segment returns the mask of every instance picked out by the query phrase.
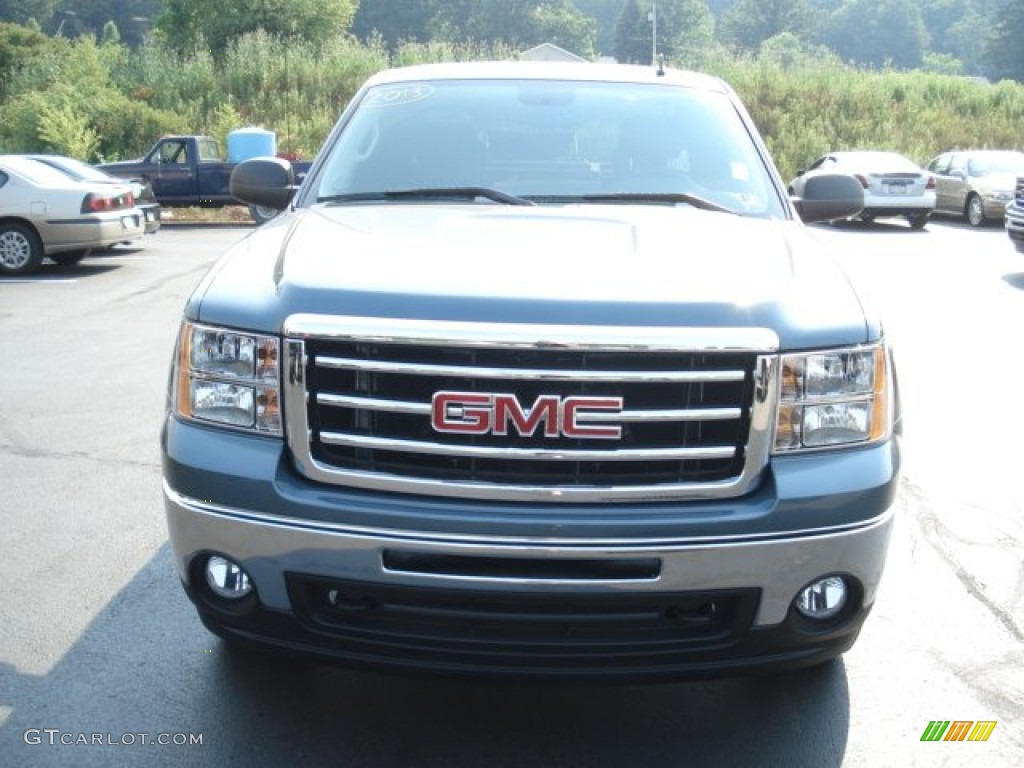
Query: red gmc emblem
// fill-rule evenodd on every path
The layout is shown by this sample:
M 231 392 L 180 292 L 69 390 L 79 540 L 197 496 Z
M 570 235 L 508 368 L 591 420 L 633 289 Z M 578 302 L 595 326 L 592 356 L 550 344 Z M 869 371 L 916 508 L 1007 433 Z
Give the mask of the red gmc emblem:
M 544 437 L 559 437 L 609 439 L 621 438 L 621 425 L 616 423 L 594 423 L 591 417 L 601 413 L 621 413 L 623 406 L 622 397 L 608 397 L 539 395 L 531 406 L 524 407 L 513 394 L 442 391 L 434 394 L 432 400 L 431 426 L 438 432 L 477 435 L 487 434 L 508 435 L 511 429 L 523 437 L 534 435 L 540 430 Z

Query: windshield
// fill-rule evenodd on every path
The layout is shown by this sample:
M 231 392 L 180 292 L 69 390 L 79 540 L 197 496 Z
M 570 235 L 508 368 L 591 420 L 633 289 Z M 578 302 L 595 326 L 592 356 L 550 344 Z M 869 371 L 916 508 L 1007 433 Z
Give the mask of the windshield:
M 970 159 L 968 166 L 970 176 L 984 176 L 998 174 L 1018 176 L 1024 175 L 1024 153 L 1012 152 L 1004 152 L 977 156 Z
M 425 201 L 443 200 L 440 190 L 485 190 L 537 203 L 641 201 L 650 204 L 696 204 L 705 208 L 758 216 L 785 215 L 764 161 L 730 99 L 722 94 L 678 86 L 529 80 L 446 80 L 381 86 L 368 90 L 333 146 L 310 192 L 318 201 L 365 202 L 379 195 L 381 199 L 416 199 L 408 193 L 423 189 Z M 472 198 L 490 204 L 504 200 L 491 194 Z

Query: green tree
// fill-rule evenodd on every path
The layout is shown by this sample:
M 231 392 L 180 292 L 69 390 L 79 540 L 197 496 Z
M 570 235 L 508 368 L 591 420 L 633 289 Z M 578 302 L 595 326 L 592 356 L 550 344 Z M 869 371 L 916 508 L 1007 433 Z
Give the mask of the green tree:
M 100 38 L 105 25 L 111 21 L 116 26 L 123 42 L 132 47 L 136 47 L 141 44 L 163 7 L 163 0 L 92 0 L 85 2 L 78 0 L 58 0 L 57 15 L 65 14 L 65 33 L 70 20 L 74 21 L 72 34 L 65 35 L 70 37 L 79 34 L 90 34 Z
M 428 26 L 438 7 L 438 0 L 363 0 L 356 11 L 352 25 L 352 32 L 360 39 L 366 41 L 376 34 L 382 39 L 389 48 L 394 49 L 403 41 L 411 41 L 426 42 L 430 37 Z
M 28 27 L 6 22 L 0 22 L 0 104 L 4 100 L 8 84 L 11 78 L 24 63 L 30 61 L 44 51 L 52 47 L 54 43 L 39 31 Z
M 25 26 L 33 18 L 43 29 L 47 26 L 53 17 L 58 0 L 0 0 L 0 22 L 8 22 Z
M 657 4 L 658 50 L 659 55 L 664 55 L 669 62 L 678 66 L 693 65 L 702 52 L 710 46 L 714 38 L 715 26 L 714 18 L 711 14 L 706 0 L 659 0 Z
M 965 14 L 949 26 L 943 36 L 943 44 L 939 47 L 935 38 L 933 38 L 933 50 L 948 54 L 962 62 L 964 73 L 978 75 L 983 73 L 985 68 L 984 47 L 980 42 L 987 40 L 992 24 L 979 10 L 969 9 Z
M 990 76 L 995 79 L 1009 79 L 1024 81 L 1024 8 L 1024 3 L 1013 0 L 1004 6 L 997 16 L 997 23 L 985 49 L 985 58 Z
M 625 63 L 649 62 L 651 55 L 651 33 L 645 14 L 641 12 L 638 0 L 626 0 L 616 25 L 614 55 L 618 62 Z
M 825 47 L 807 42 L 790 32 L 783 32 L 766 40 L 762 43 L 758 52 L 758 61 L 784 71 L 800 68 L 806 69 L 825 66 L 834 55 Z
M 657 53 L 676 65 L 683 63 L 710 44 L 714 31 L 714 20 L 708 8 L 707 0 L 661 0 L 656 3 Z M 627 0 L 617 26 L 616 35 L 616 57 L 620 62 L 650 63 L 652 59 L 655 4 L 652 0 Z
M 46 151 L 94 152 L 94 157 L 78 155 L 81 159 L 90 160 L 115 153 L 126 146 L 136 146 L 143 136 L 149 144 L 155 135 L 174 126 L 184 127 L 175 113 L 161 113 L 128 96 L 117 87 L 111 77 L 111 54 L 124 49 L 120 45 L 100 46 L 89 36 L 72 41 L 57 39 L 22 64 L 11 76 L 3 106 L 3 119 L 0 123 L 0 145 L 13 152 Z
M 554 42 L 584 57 L 592 55 L 597 29 L 594 23 L 574 8 L 570 0 L 449 0 L 439 4 L 427 27 L 433 38 L 451 43 L 486 44 L 501 42 L 520 49 L 546 42 Z
M 358 0 L 219 0 L 213 13 L 209 0 L 164 0 L 164 11 L 156 20 L 157 31 L 172 49 L 186 53 L 206 45 L 218 61 L 225 54 L 229 42 L 248 32 L 263 30 L 274 36 L 294 37 L 316 44 L 325 42 L 349 30 Z
M 891 65 L 905 70 L 920 67 L 927 45 L 927 33 L 918 4 L 913 0 L 846 0 L 843 5 L 830 15 L 823 27 L 820 39 L 844 60 L 875 66 Z
M 87 116 L 78 112 L 69 104 L 64 103 L 59 105 L 45 104 L 40 112 L 37 130 L 37 134 L 47 150 L 54 153 L 92 161 L 101 139 L 91 125 Z
M 594 20 L 597 28 L 597 35 L 595 41 L 595 49 L 597 53 L 609 56 L 614 55 L 615 45 L 615 30 L 618 17 L 623 6 L 623 0 L 574 0 L 574 4 L 581 14 Z
M 539 5 L 531 12 L 532 31 L 535 44 L 546 42 L 551 43 L 585 58 L 593 58 L 595 54 L 595 43 L 597 35 L 597 26 L 594 20 L 573 9 L 569 3 L 554 5 Z
M 817 24 L 815 10 L 809 0 L 740 0 L 724 14 L 719 25 L 720 32 L 719 37 L 737 47 L 749 51 L 756 51 L 764 41 L 783 33 L 788 33 L 799 39 L 809 39 L 815 31 Z

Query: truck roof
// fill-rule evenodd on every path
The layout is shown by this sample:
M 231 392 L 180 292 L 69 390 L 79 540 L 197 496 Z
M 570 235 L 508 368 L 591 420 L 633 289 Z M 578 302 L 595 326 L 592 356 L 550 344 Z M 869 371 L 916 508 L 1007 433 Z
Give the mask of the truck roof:
M 500 61 L 456 62 L 416 65 L 385 70 L 373 75 L 365 85 L 370 86 L 403 82 L 468 79 L 563 80 L 573 81 L 663 84 L 679 85 L 731 94 L 732 89 L 721 79 L 710 75 L 684 70 L 634 65 L 568 62 Z

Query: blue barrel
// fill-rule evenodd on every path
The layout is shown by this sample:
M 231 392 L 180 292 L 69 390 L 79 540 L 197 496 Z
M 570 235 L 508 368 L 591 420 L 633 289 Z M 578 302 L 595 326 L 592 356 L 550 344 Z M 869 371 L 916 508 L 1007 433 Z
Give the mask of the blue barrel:
M 231 131 L 227 137 L 228 162 L 236 163 L 256 157 L 271 156 L 276 156 L 276 134 L 272 131 L 257 127 L 247 127 Z

